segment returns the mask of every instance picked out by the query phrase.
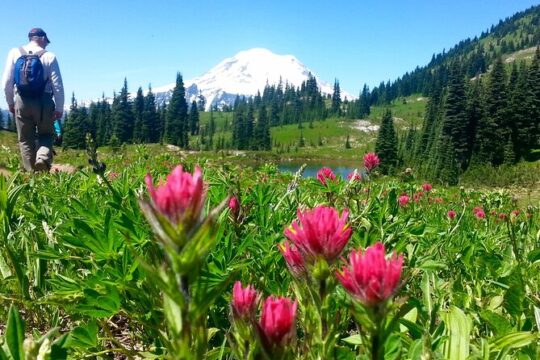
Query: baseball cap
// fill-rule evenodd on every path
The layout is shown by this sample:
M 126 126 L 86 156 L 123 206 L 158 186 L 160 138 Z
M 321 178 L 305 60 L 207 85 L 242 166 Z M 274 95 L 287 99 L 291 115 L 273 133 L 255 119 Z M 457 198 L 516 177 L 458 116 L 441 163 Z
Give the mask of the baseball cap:
M 29 38 L 35 36 L 44 36 L 48 44 L 50 41 L 46 33 L 43 29 L 39 28 L 33 28 L 29 31 L 28 36 Z

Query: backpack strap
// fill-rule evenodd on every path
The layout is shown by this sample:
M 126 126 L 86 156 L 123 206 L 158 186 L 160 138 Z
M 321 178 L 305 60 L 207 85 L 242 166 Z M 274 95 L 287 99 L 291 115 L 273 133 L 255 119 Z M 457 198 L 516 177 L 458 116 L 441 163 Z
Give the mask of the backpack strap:
M 28 54 L 26 50 L 22 47 L 20 47 L 18 48 L 22 56 L 25 55 L 27 55 Z
M 48 51 L 44 49 L 41 50 L 36 52 L 34 55 L 38 56 L 40 58 L 42 58 L 40 57 Z

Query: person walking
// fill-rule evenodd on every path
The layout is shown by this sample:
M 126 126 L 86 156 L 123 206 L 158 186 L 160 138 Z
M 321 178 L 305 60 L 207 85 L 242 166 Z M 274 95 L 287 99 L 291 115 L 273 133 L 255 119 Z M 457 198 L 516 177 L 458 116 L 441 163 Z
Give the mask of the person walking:
M 29 43 L 21 47 L 11 49 L 8 55 L 1 83 L 4 91 L 9 110 L 15 117 L 23 168 L 27 171 L 48 171 L 52 165 L 53 155 L 53 144 L 55 136 L 54 120 L 62 118 L 64 103 L 64 92 L 62 79 L 57 59 L 54 53 L 45 50 L 50 41 L 45 31 L 40 28 L 33 28 L 28 32 Z

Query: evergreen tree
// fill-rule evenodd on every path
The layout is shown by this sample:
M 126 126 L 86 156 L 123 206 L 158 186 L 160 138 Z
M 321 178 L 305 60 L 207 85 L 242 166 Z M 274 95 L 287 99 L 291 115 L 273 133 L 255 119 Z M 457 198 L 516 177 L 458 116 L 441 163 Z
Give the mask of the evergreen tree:
M 78 106 L 74 93 L 72 95 L 70 110 L 66 118 L 64 127 L 63 140 L 63 147 L 68 148 L 81 149 L 85 149 L 85 136 L 84 129 L 85 113 Z
M 190 131 L 191 135 L 197 135 L 199 131 L 199 114 L 197 104 L 195 101 L 193 101 L 190 108 L 189 115 L 189 119 Z
M 445 147 L 441 147 L 445 152 L 445 156 L 451 154 L 451 149 L 453 149 L 453 153 L 451 156 L 455 157 L 459 169 L 465 169 L 468 163 L 469 146 L 467 130 L 469 127 L 467 123 L 466 108 L 466 100 L 464 78 L 459 62 L 454 62 L 451 67 L 451 71 L 447 90 L 447 94 L 444 109 L 444 116 L 442 126 L 442 137 L 450 139 L 448 143 Z
M 535 55 L 528 71 L 527 81 L 528 95 L 527 107 L 529 110 L 529 122 L 525 127 L 530 135 L 527 138 L 527 147 L 531 149 L 540 147 L 540 46 L 537 46 Z M 539 31 L 537 41 L 540 41 L 540 33 Z
M 508 163 L 511 158 L 515 161 L 528 157 L 528 154 L 534 142 L 534 135 L 535 131 L 530 112 L 530 104 L 527 89 L 527 68 L 524 62 L 521 66 L 521 70 L 514 62 L 508 86 L 508 109 L 507 113 L 509 118 L 509 124 L 511 133 L 509 139 L 511 139 L 513 150 L 512 156 L 508 156 L 510 150 L 505 147 L 505 162 Z
M 167 107 L 165 134 L 165 141 L 168 143 L 179 146 L 184 148 L 188 146 L 188 116 L 187 105 L 185 97 L 185 90 L 182 75 L 177 73 L 175 89 L 174 88 L 171 99 Z
M 144 99 L 144 104 L 143 109 L 141 130 L 142 138 L 143 143 L 155 143 L 159 142 L 161 133 L 161 123 L 159 120 L 159 114 L 157 111 L 155 100 L 155 98 L 150 85 L 148 91 Z
M 397 137 L 394 128 L 392 114 L 390 109 L 386 109 L 384 113 L 376 142 L 375 151 L 379 157 L 380 161 L 381 161 L 380 166 L 382 172 L 387 174 L 398 164 L 397 153 Z
M 107 100 L 106 101 L 105 96 L 103 93 L 101 101 L 98 102 L 97 107 L 96 132 L 96 144 L 99 146 L 107 145 L 109 143 L 112 132 L 112 113 L 111 106 Z
M 466 130 L 468 148 L 466 158 L 471 162 L 474 156 L 474 152 L 478 150 L 477 137 L 479 125 L 484 122 L 485 112 L 483 94 L 483 86 L 481 78 L 476 78 L 468 89 L 466 110 L 467 124 L 468 128 Z
M 358 110 L 355 116 L 359 118 L 363 118 L 369 115 L 370 113 L 370 99 L 371 97 L 369 89 L 367 85 L 368 84 L 364 84 L 363 88 L 358 100 Z
M 144 140 L 147 136 L 143 131 L 143 117 L 145 101 L 143 95 L 143 91 L 141 87 L 139 87 L 137 93 L 136 98 L 134 99 L 132 108 L 134 121 L 133 136 L 133 142 L 138 143 L 145 142 Z
M 129 143 L 133 141 L 133 134 L 134 120 L 129 98 L 127 79 L 125 79 L 124 84 L 119 95 L 114 99 L 112 108 L 113 128 L 113 133 L 118 139 L 119 143 Z
M 259 110 L 258 117 L 257 121 L 255 125 L 254 138 L 256 144 L 255 148 L 259 150 L 271 150 L 271 144 L 270 129 L 268 115 L 266 107 L 263 104 Z
M 341 116 L 341 106 L 342 102 L 341 97 L 341 93 L 339 83 L 337 79 L 336 79 L 334 83 L 333 92 L 331 100 L 331 113 L 336 116 Z
M 506 75 L 504 65 L 500 56 L 494 65 L 490 75 L 487 100 L 487 116 L 491 118 L 494 126 L 492 134 L 489 134 L 490 148 L 492 155 L 491 161 L 495 165 L 502 164 L 504 157 L 504 147 L 507 139 L 510 134 L 510 127 L 508 123 L 507 113 L 507 102 Z

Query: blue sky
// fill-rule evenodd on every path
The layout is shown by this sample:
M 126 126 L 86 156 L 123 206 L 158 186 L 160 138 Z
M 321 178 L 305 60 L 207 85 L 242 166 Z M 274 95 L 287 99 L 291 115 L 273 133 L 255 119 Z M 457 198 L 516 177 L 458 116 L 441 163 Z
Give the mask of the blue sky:
M 42 27 L 52 40 L 48 50 L 57 54 L 63 75 L 67 104 L 73 91 L 78 100 L 100 97 L 103 91 L 107 97 L 122 87 L 124 78 L 128 79 L 129 92 L 135 92 L 141 85 L 145 90 L 150 82 L 154 88 L 173 83 L 178 70 L 186 80 L 202 75 L 220 61 L 241 51 L 255 47 L 264 47 L 278 54 L 293 54 L 321 78 L 331 83 L 337 77 L 342 89 L 357 95 L 365 82 L 372 88 L 383 80 L 393 79 L 428 62 L 433 54 L 449 48 L 467 37 L 474 37 L 502 19 L 540 2 L 527 0 L 455 0 L 451 1 L 417 0 L 376 0 L 243 1 L 194 0 L 190 1 L 106 0 L 85 1 L 71 0 L 26 1 L 3 1 L 0 16 L 0 69 L 4 67 L 8 50 L 26 43 L 28 30 L 33 27 Z M 0 101 L 0 107 L 6 108 L 5 101 Z

